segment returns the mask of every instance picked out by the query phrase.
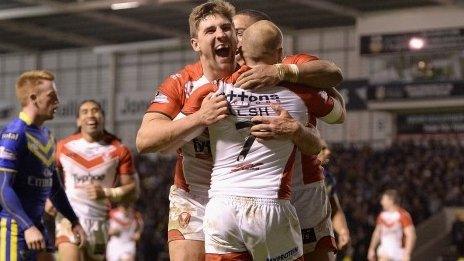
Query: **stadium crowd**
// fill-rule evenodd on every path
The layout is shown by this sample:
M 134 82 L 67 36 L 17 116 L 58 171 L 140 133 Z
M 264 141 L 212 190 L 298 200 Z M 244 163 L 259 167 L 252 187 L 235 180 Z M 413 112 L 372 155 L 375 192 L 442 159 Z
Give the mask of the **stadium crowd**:
M 362 147 L 356 146 L 347 147 L 333 146 L 331 160 L 328 165 L 329 171 L 337 178 L 337 187 L 347 219 L 351 233 L 352 245 L 352 260 L 365 260 L 371 235 L 375 225 L 375 220 L 381 208 L 378 202 L 381 192 L 388 188 L 395 188 L 399 190 L 402 196 L 404 208 L 410 212 L 416 225 L 420 223 L 438 211 L 444 206 L 464 206 L 464 146 L 456 142 L 445 142 L 430 141 L 423 143 L 416 143 L 411 142 L 396 142 L 386 149 L 376 150 L 366 146 Z M 172 182 L 172 173 L 175 157 L 154 157 L 138 156 L 136 160 L 137 170 L 140 176 L 141 196 L 137 204 L 138 210 L 144 214 L 145 229 L 139 244 L 139 260 L 163 260 L 168 258 L 166 240 L 167 231 L 166 224 L 169 203 L 168 198 L 169 187 Z M 150 252 L 150 256 L 145 255 Z

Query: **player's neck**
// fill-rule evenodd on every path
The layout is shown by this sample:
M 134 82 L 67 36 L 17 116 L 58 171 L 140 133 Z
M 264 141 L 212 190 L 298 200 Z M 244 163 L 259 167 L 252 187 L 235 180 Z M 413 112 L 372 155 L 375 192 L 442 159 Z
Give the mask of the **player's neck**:
M 86 141 L 91 143 L 100 141 L 103 137 L 103 132 L 96 133 L 94 134 L 90 134 L 85 132 L 81 132 L 82 137 L 83 137 Z
M 229 68 L 225 70 L 216 67 L 206 60 L 206 58 L 201 57 L 200 60 L 202 65 L 203 73 L 207 80 L 211 82 L 217 80 L 224 78 L 228 76 L 234 72 L 234 63 L 230 64 Z
M 44 122 L 45 120 L 40 117 L 35 109 L 34 109 L 29 106 L 27 106 L 22 108 L 22 112 L 26 115 L 24 116 L 27 117 L 28 124 L 30 125 L 41 126 Z

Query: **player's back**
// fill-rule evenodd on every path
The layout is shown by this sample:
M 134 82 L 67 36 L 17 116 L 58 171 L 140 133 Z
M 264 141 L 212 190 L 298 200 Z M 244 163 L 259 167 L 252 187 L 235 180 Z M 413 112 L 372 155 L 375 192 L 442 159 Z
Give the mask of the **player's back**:
M 39 223 L 42 217 L 46 198 L 50 195 L 51 188 L 53 182 L 52 175 L 54 175 L 54 139 L 49 130 L 44 127 L 38 127 L 29 123 L 26 116 L 20 113 L 20 117 L 14 119 L 8 124 L 4 128 L 1 132 L 0 147 L 0 169 L 6 172 L 10 172 L 14 175 L 14 179 L 12 187 L 19 199 L 23 208 L 28 216 L 35 223 Z M 19 218 L 10 216 L 4 208 L 0 212 L 1 217 Z
M 224 93 L 229 101 L 231 116 L 209 127 L 214 166 L 211 181 L 210 197 L 216 194 L 271 198 L 289 198 L 291 178 L 296 148 L 289 139 L 277 139 L 257 141 L 250 134 L 251 118 L 255 116 L 277 116 L 271 107 L 271 103 L 277 104 L 289 112 L 292 117 L 304 124 L 308 121 L 308 111 L 305 99 L 290 86 L 278 86 L 262 88 L 253 92 L 233 87 L 233 84 L 221 82 L 219 86 L 219 91 Z

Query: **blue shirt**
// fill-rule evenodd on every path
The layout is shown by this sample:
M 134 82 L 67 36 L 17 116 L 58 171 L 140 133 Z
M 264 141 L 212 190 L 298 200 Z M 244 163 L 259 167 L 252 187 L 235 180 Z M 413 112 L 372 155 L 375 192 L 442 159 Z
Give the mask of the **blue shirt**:
M 35 225 L 40 224 L 44 210 L 45 201 L 49 197 L 53 183 L 53 175 L 56 175 L 54 161 L 55 141 L 49 130 L 45 127 L 32 125 L 28 116 L 22 112 L 18 117 L 9 122 L 1 132 L 0 143 L 0 171 L 5 172 L 10 172 L 14 177 L 12 187 L 20 201 L 23 208 L 27 215 Z M 0 205 L 0 217 L 5 217 L 17 219 L 21 217 L 11 215 L 4 209 Z M 21 219 L 17 221 L 24 223 Z

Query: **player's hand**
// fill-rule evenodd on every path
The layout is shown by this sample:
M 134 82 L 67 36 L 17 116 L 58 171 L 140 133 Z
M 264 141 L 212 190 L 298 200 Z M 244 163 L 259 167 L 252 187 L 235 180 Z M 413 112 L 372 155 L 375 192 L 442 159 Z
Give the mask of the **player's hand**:
M 228 114 L 228 106 L 226 98 L 224 95 L 215 96 L 214 93 L 210 93 L 203 99 L 200 110 L 196 113 L 200 120 L 201 124 L 208 126 L 215 123 L 220 120 L 224 119 Z
M 27 246 L 30 250 L 44 250 L 46 247 L 45 240 L 42 234 L 38 228 L 34 226 L 31 227 L 25 230 L 24 235 Z
M 44 209 L 47 214 L 53 217 L 55 217 L 57 215 L 57 211 L 53 204 L 52 203 L 49 199 L 47 199 L 45 205 L 45 209 Z
M 350 236 L 349 231 L 343 231 L 338 234 L 338 250 L 342 251 L 346 249 L 350 241 Z
M 80 224 L 76 224 L 72 227 L 72 231 L 75 236 L 77 240 L 76 244 L 81 248 L 86 244 L 86 236 L 85 232 Z
M 276 86 L 281 80 L 279 79 L 278 72 L 277 68 L 273 65 L 258 65 L 243 73 L 239 77 L 235 85 L 243 89 L 256 89 L 268 86 L 269 87 Z
M 85 191 L 89 199 L 95 200 L 105 198 L 105 194 L 103 189 L 102 186 L 95 184 L 89 184 L 85 186 Z
M 259 123 L 249 128 L 252 135 L 259 139 L 266 140 L 278 138 L 291 139 L 294 134 L 298 131 L 299 127 L 299 122 L 292 117 L 287 111 L 277 104 L 271 104 L 272 109 L 277 113 L 277 117 L 262 116 L 256 116 L 251 119 L 252 122 Z
M 368 260 L 370 261 L 374 261 L 376 260 L 376 256 L 375 251 L 376 250 L 370 249 L 368 251 Z
M 138 241 L 140 239 L 141 235 L 140 233 L 134 233 L 136 234 L 132 235 L 132 237 L 131 237 L 133 241 Z

